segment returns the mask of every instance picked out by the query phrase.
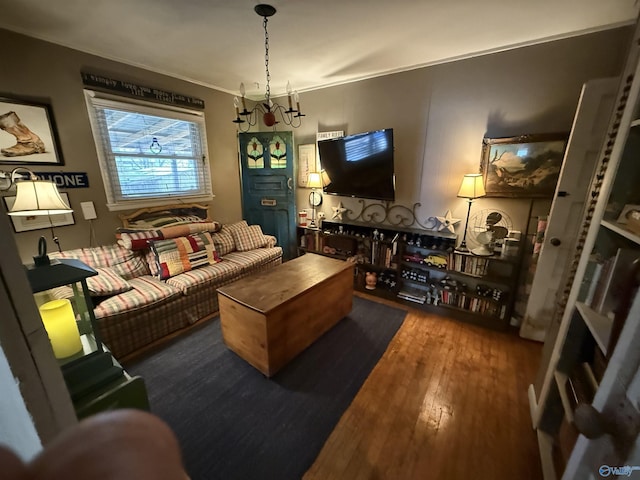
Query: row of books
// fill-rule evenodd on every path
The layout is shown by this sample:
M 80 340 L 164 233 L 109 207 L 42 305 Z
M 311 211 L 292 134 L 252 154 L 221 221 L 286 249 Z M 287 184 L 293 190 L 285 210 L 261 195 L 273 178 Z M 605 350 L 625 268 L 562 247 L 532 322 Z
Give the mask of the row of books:
M 628 281 L 629 271 L 633 264 L 639 256 L 638 250 L 619 248 L 615 255 L 608 258 L 603 258 L 597 254 L 593 254 L 587 265 L 578 298 L 597 312 L 605 315 L 612 314 L 619 300 L 619 294 L 624 288 L 624 282 Z
M 311 231 L 306 233 L 300 237 L 300 246 L 308 251 L 312 251 L 321 252 L 324 247 L 324 238 L 319 232 L 315 231 L 316 232 Z
M 371 245 L 370 260 L 371 264 L 381 267 L 388 268 L 395 268 L 396 264 L 397 250 L 398 246 L 397 239 L 395 239 L 391 244 L 382 242 L 377 240 L 372 241 Z
M 488 258 L 484 257 L 473 256 L 450 253 L 448 263 L 448 269 L 467 274 L 478 276 L 483 276 L 487 274 L 487 272 L 490 260 Z
M 443 290 L 441 293 L 442 298 L 440 303 L 452 306 L 475 313 L 490 316 L 496 316 L 503 320 L 506 312 L 506 306 L 483 298 L 471 297 L 463 292 L 459 292 Z
M 483 315 L 497 317 L 504 320 L 506 312 L 506 305 L 494 302 L 487 299 L 469 296 L 463 292 L 459 292 L 444 290 L 433 288 L 424 290 L 416 288 L 404 287 L 398 292 L 397 296 L 402 299 L 421 304 L 443 305 L 447 305 L 471 312 Z

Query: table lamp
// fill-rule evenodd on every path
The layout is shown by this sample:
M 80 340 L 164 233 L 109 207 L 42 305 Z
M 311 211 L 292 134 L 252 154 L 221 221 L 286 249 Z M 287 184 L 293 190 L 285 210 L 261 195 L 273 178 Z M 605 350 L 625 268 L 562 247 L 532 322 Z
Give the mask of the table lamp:
M 11 208 L 7 213 L 12 216 L 48 216 L 69 213 L 73 211 L 65 202 L 62 198 L 54 182 L 45 180 L 40 180 L 29 169 L 22 167 L 17 167 L 9 173 L 5 172 L 0 172 L 0 177 L 9 180 L 9 186 L 5 189 L 8 190 L 14 183 L 16 186 L 16 195 L 15 200 Z M 55 235 L 52 222 L 50 222 L 50 226 L 53 239 L 57 246 L 59 251 L 62 251 L 58 239 Z M 16 181 L 22 177 L 21 170 L 30 177 L 26 180 Z
M 307 186 L 312 189 L 310 196 L 310 202 L 313 208 L 311 221 L 309 225 L 312 229 L 317 227 L 315 219 L 316 219 L 316 206 L 319 206 L 322 202 L 322 196 L 320 192 L 316 191 L 316 189 L 322 189 L 323 185 L 321 175 L 318 171 L 309 173 Z
M 480 174 L 465 174 L 464 176 L 457 196 L 461 198 L 466 198 L 468 201 L 468 209 L 462 242 L 456 249 L 456 251 L 463 252 L 470 252 L 466 244 L 466 237 L 471 206 L 474 199 L 485 196 L 486 194 L 483 181 L 483 176 Z

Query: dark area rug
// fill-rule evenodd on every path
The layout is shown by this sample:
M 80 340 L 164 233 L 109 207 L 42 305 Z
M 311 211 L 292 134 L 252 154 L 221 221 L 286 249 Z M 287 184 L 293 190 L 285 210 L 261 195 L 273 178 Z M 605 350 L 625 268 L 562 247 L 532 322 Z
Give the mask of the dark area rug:
M 148 391 L 152 412 L 162 418 L 172 427 L 180 442 L 186 467 L 192 480 L 237 479 L 300 479 L 312 464 L 335 426 L 386 349 L 390 341 L 404 320 L 406 312 L 354 296 L 352 312 L 273 377 L 269 379 L 224 346 L 218 318 L 181 338 L 162 350 L 126 367 L 130 374 L 143 376 Z

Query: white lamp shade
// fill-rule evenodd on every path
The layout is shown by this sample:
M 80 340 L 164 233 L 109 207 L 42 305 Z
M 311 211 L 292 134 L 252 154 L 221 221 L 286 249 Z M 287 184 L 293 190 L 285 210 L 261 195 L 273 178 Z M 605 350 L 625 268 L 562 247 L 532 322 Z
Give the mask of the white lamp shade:
M 68 299 L 59 299 L 45 303 L 38 308 L 45 328 L 49 337 L 56 358 L 61 359 L 69 357 L 79 352 L 82 348 L 80 336 L 72 306 Z
M 27 180 L 16 183 L 17 192 L 15 201 L 8 215 L 21 216 L 52 215 L 69 213 L 73 211 L 65 202 L 60 195 L 54 182 L 42 180 Z
M 485 196 L 486 194 L 483 181 L 483 176 L 480 174 L 466 174 L 463 178 L 459 191 L 457 195 L 458 197 L 474 199 L 480 197 Z
M 307 186 L 310 188 L 321 188 L 323 187 L 321 175 L 319 172 L 313 172 L 309 173 Z

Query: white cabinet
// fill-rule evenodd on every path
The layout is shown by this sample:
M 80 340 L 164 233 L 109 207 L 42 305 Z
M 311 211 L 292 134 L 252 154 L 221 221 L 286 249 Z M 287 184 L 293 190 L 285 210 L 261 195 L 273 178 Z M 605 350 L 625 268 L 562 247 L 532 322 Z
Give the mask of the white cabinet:
M 576 255 L 571 267 L 566 288 L 560 293 L 562 318 L 540 391 L 535 393 L 532 385 L 529 393 L 533 424 L 537 431 L 545 479 L 561 478 L 568 479 L 600 478 L 601 470 L 637 466 L 640 447 L 637 440 L 640 429 L 638 370 L 640 363 L 640 297 L 637 292 L 640 281 L 640 218 L 637 225 L 622 214 L 640 207 L 640 94 L 639 35 L 636 30 L 618 92 L 616 102 L 589 194 L 585 200 L 585 214 L 576 245 Z

